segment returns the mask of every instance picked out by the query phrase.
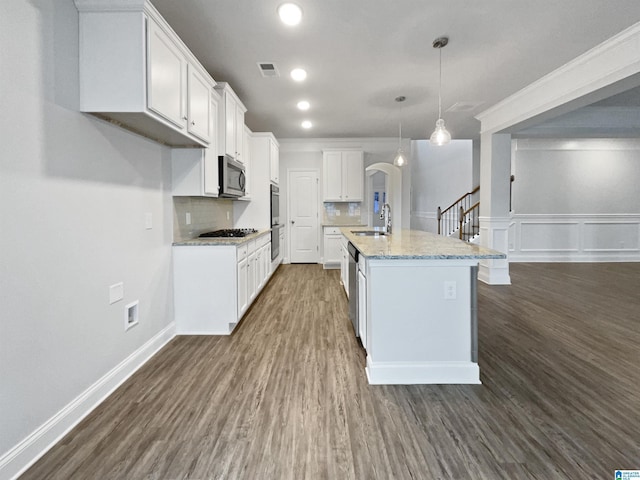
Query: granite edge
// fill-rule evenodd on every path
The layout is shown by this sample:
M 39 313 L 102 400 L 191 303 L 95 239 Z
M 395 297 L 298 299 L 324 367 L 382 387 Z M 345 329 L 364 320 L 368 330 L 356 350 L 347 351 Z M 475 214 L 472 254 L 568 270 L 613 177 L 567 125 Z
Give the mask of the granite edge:
M 189 240 L 173 242 L 171 246 L 238 246 L 256 239 L 271 232 L 271 229 L 265 229 L 253 234 L 251 234 L 245 237 L 235 237 L 199 238 L 197 237 Z

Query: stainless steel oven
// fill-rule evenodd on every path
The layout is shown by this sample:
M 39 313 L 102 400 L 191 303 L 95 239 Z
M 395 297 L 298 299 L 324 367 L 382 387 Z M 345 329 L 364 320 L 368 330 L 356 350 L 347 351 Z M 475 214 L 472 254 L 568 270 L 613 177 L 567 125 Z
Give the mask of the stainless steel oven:
M 219 197 L 234 198 L 245 196 L 245 185 L 246 179 L 245 172 L 245 168 L 243 164 L 238 162 L 228 155 L 218 156 L 219 166 Z
M 271 226 L 280 224 L 279 211 L 279 187 L 275 185 L 271 184 L 270 188 L 271 192 Z

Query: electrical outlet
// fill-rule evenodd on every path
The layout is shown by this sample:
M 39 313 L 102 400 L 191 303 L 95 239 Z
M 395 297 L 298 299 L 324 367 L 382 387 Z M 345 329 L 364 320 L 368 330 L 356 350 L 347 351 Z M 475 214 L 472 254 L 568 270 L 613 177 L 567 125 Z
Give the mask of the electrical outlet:
M 455 300 L 457 297 L 457 285 L 455 281 L 445 281 L 444 284 L 444 299 L 449 300 Z
M 186 225 L 190 225 L 191 223 L 191 216 L 190 212 L 186 212 L 185 219 Z

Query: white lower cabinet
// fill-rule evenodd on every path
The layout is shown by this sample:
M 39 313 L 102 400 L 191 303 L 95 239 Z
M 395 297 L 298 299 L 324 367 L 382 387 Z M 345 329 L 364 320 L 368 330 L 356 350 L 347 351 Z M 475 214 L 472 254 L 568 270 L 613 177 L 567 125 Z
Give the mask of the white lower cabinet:
M 358 322 L 359 336 L 365 351 L 367 348 L 367 288 L 364 261 L 363 256 L 359 262 L 358 275 Z
M 271 273 L 270 264 L 270 233 L 266 233 L 249 242 L 239 245 L 173 246 L 174 277 L 174 304 L 177 334 L 225 335 L 230 334 L 267 282 Z
M 341 238 L 340 252 L 341 256 L 340 262 L 341 268 L 341 282 L 348 298 L 349 295 L 349 291 L 348 287 L 349 283 L 349 255 L 347 247 L 348 241 L 343 235 Z
M 324 227 L 323 232 L 323 264 L 324 268 L 337 268 L 341 263 L 341 244 L 343 236 L 341 235 L 339 227 Z
M 248 265 L 248 257 L 238 262 L 237 267 L 237 301 L 238 311 L 237 320 L 239 320 L 246 311 L 248 307 L 249 301 L 248 278 L 249 280 Z

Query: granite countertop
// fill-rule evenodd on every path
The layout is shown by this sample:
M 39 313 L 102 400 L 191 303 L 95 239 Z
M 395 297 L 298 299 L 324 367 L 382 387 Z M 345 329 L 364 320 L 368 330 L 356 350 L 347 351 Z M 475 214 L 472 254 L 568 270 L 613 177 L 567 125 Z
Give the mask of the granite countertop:
M 407 230 L 393 231 L 392 235 L 366 236 L 356 236 L 350 231 L 355 230 L 375 230 L 380 228 L 364 227 L 347 227 L 341 229 L 342 234 L 356 247 L 361 254 L 368 258 L 377 259 L 502 259 L 507 257 L 503 253 L 457 239 L 418 230 Z
M 248 235 L 244 237 L 219 237 L 197 238 L 199 237 L 184 241 L 173 242 L 172 246 L 218 246 L 222 245 L 233 246 L 244 244 L 271 232 L 270 228 L 269 229 L 261 230 L 256 233 Z

